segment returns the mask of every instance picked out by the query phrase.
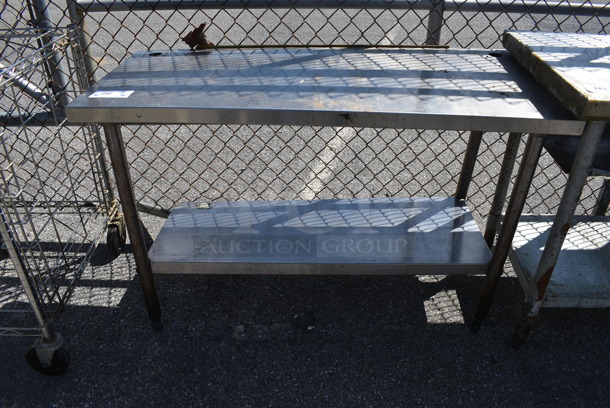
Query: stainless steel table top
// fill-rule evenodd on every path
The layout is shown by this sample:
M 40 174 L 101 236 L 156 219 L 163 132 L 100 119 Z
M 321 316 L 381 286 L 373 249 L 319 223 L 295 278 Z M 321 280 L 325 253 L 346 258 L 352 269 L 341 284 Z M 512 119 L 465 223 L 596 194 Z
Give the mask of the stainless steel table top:
M 218 49 L 194 52 L 185 50 L 141 52 L 131 57 L 68 106 L 67 115 L 72 122 L 94 123 L 243 124 L 350 126 L 524 132 L 580 135 L 584 126 L 506 52 L 438 49 L 310 48 L 290 48 L 286 49 Z
M 535 79 L 556 95 L 564 105 L 580 118 L 594 120 L 607 120 L 610 116 L 610 35 L 574 33 L 532 32 L 509 32 L 504 34 L 503 41 L 504 45 L 517 60 L 534 75 Z

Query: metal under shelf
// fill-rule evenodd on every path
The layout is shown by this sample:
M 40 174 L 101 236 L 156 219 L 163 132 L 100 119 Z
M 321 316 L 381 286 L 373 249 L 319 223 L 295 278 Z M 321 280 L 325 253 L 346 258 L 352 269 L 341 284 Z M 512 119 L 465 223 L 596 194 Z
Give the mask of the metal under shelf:
M 149 252 L 153 273 L 191 273 L 208 274 L 225 273 L 282 274 L 458 274 L 484 273 L 491 255 L 479 229 L 464 201 L 451 197 L 421 198 L 336 199 L 318 200 L 262 201 L 204 204 L 187 204 L 174 208 Z
M 603 308 L 610 307 L 610 217 L 576 216 L 563 244 L 558 260 L 547 288 L 543 307 L 562 307 Z M 527 297 L 531 292 L 532 282 L 538 281 L 534 276 L 554 219 L 553 215 L 523 215 L 519 222 L 510 253 L 510 258 L 520 282 Z

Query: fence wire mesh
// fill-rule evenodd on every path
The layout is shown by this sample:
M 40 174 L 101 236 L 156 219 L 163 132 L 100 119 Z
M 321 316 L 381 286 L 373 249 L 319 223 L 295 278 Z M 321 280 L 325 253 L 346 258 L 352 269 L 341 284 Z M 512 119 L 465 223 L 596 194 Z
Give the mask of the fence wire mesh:
M 353 1 L 279 0 L 157 1 L 117 0 L 89 1 L 37 0 L 31 2 L 39 12 L 26 13 L 28 2 L 6 2 L 5 13 L 20 21 L 13 24 L 27 24 L 43 15 L 55 24 L 77 23 L 85 34 L 84 42 L 94 79 L 102 77 L 135 51 L 152 49 L 187 48 L 181 38 L 195 26 L 206 22 L 205 35 L 209 41 L 219 46 L 342 46 L 349 45 L 402 46 L 437 44 L 460 48 L 501 48 L 500 35 L 508 29 L 602 33 L 607 33 L 610 21 L 610 4 L 599 1 L 572 2 L 564 1 L 383 1 L 377 0 Z M 275 199 L 383 196 L 453 195 L 468 135 L 462 132 L 411 130 L 276 126 L 132 126 L 124 129 L 137 200 L 168 209 L 182 201 L 202 200 Z M 501 163 L 507 134 L 485 134 L 469 196 L 476 217 L 485 217 Z M 525 211 L 533 213 L 552 213 L 556 208 L 567 177 L 546 152 L 542 158 Z M 593 207 L 602 182 L 592 178 L 586 186 L 577 213 L 588 213 Z

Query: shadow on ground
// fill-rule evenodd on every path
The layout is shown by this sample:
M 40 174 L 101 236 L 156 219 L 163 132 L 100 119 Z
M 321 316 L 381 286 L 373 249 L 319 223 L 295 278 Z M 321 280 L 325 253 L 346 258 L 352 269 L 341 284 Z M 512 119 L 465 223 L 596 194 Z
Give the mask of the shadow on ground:
M 73 363 L 62 377 L 44 377 L 26 366 L 23 355 L 33 340 L 26 338 L 1 338 L 3 375 L 0 379 L 0 407 L 115 407 L 119 406 L 286 407 L 408 407 L 412 406 L 603 407 L 610 398 L 610 317 L 606 310 L 542 310 L 539 326 L 521 350 L 510 349 L 509 340 L 519 315 L 521 292 L 515 277 L 502 278 L 492 312 L 479 333 L 475 335 L 464 325 L 483 280 L 478 276 L 438 277 L 388 276 L 375 277 L 315 276 L 156 276 L 165 327 L 157 332 L 150 328 L 130 253 L 109 263 L 101 246 L 91 267 L 85 273 L 72 302 L 56 327 L 66 340 Z M 295 325 L 294 315 L 316 318 L 313 322 Z

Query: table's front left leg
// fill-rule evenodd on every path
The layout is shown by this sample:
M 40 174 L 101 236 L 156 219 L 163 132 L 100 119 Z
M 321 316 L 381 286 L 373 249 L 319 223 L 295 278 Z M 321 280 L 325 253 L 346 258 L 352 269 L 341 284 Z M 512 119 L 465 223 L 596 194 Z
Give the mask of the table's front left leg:
M 137 270 L 143 290 L 147 311 L 153 325 L 158 330 L 161 326 L 161 312 L 157 294 L 152 274 L 151 264 L 148 255 L 144 233 L 138 211 L 129 170 L 129 166 L 119 125 L 104 125 L 104 130 L 122 209 L 124 213 L 126 225 L 132 247 Z

